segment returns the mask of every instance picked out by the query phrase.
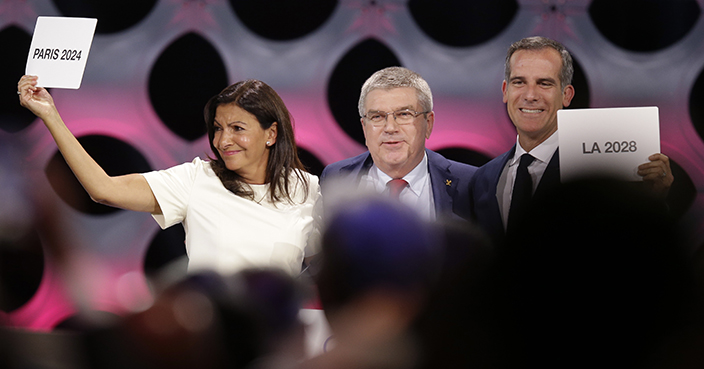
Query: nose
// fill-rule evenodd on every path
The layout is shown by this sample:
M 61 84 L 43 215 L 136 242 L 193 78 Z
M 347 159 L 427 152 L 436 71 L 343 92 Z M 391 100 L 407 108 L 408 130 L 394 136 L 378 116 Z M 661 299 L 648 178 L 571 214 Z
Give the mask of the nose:
M 396 121 L 394 114 L 387 114 L 385 118 L 384 124 L 383 127 L 385 132 L 394 132 L 398 130 L 398 124 Z
M 525 91 L 524 99 L 531 101 L 535 101 L 539 100 L 540 96 L 537 85 L 528 85 Z
M 221 149 L 225 149 L 231 146 L 233 141 L 232 139 L 232 135 L 230 133 L 229 134 L 227 129 L 221 131 L 216 133 L 215 137 L 216 145 L 214 146 L 221 148 Z

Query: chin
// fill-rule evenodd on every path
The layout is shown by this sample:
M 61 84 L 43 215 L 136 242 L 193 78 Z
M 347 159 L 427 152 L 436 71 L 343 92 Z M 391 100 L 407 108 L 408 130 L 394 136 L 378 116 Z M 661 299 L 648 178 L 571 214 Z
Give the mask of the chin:
M 399 165 L 404 163 L 408 161 L 409 157 L 405 155 L 404 156 L 392 155 L 388 155 L 382 158 L 384 162 L 389 164 L 390 165 Z
M 234 172 L 240 169 L 240 167 L 239 166 L 232 163 L 225 162 L 225 167 L 229 170 Z

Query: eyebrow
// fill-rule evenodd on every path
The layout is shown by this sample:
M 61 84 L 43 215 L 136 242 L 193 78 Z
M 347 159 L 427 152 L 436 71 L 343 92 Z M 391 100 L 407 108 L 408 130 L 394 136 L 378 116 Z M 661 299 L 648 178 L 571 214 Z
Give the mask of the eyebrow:
M 557 84 L 557 80 L 553 78 L 547 77 L 543 77 L 545 78 L 538 78 L 537 81 L 538 83 L 547 82 Z M 520 81 L 526 81 L 527 79 L 526 77 L 520 76 L 517 76 L 510 78 L 511 83 L 513 81 L 519 80 Z
M 234 123 L 238 123 L 246 125 L 248 125 L 248 123 L 243 121 L 236 120 L 226 123 L 225 125 L 233 124 Z M 218 120 L 216 119 L 214 119 L 214 124 L 217 124 L 222 126 L 222 123 L 218 122 Z
M 393 110 L 394 112 L 396 111 L 408 109 L 410 110 L 414 110 L 416 108 L 412 105 L 408 105 L 406 106 L 400 107 Z M 371 110 L 371 109 L 367 111 L 370 112 L 382 112 L 382 110 Z

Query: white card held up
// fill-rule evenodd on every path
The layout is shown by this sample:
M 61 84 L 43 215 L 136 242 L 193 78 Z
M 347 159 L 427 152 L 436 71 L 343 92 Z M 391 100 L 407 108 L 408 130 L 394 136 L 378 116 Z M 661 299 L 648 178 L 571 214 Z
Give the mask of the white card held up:
M 660 152 L 659 112 L 657 107 L 630 107 L 626 108 L 576 109 L 562 109 L 557 112 L 560 168 L 562 182 L 590 176 L 605 176 L 628 181 L 639 181 L 643 178 L 637 174 L 637 166 L 647 162 L 650 155 Z
M 38 86 L 43 87 L 76 89 L 80 87 L 98 19 L 90 18 L 56 17 L 45 17 L 41 16 L 37 18 L 33 36 L 29 51 L 25 74 L 38 76 Z

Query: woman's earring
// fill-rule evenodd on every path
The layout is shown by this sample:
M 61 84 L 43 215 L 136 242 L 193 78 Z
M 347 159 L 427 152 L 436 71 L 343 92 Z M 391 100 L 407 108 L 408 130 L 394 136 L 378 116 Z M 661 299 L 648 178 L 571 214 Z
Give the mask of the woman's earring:
M 270 146 L 270 141 L 267 141 L 266 144 L 268 146 Z

